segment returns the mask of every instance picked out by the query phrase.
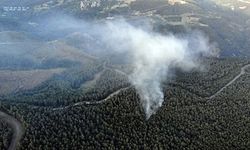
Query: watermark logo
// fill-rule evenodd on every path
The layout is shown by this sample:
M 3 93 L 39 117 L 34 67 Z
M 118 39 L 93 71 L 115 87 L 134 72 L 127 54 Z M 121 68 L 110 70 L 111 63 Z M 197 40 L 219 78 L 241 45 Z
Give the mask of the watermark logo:
M 30 7 L 18 6 L 17 6 L 4 6 L 3 9 L 5 12 L 12 12 L 19 11 L 17 12 L 26 11 L 30 9 Z

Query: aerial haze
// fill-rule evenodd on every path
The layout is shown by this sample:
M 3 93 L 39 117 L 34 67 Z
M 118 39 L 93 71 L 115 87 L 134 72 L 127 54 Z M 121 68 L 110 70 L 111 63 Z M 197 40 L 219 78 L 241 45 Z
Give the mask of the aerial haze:
M 249 120 L 250 58 L 250 0 L 91 0 L 1 0 L 0 6 L 0 149 L 153 149 L 249 149 L 250 145 L 248 141 L 250 130 L 248 124 Z

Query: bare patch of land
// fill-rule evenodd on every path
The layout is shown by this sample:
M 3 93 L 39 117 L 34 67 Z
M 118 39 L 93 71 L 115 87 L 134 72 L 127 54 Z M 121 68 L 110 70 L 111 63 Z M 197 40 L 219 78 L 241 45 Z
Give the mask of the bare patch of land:
M 50 78 L 55 74 L 57 74 L 62 72 L 66 69 L 60 68 L 56 68 L 58 69 L 37 70 L 21 71 L 16 71 L 4 70 L 0 71 L 0 94 L 7 94 L 18 91 L 31 89 L 37 86 Z

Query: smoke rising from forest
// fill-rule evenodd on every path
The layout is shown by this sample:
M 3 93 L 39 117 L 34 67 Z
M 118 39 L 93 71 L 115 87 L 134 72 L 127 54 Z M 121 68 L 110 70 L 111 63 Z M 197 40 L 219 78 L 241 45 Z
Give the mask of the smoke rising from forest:
M 177 36 L 172 34 L 164 35 L 156 32 L 142 24 L 143 25 L 133 25 L 123 20 L 124 19 L 106 21 L 99 24 L 94 24 L 90 22 L 79 21 L 65 17 L 60 17 L 62 21 L 58 20 L 45 21 L 50 23 L 46 28 L 47 30 L 50 25 L 53 29 L 57 26 L 58 22 L 63 22 L 59 29 L 64 29 L 64 26 L 68 30 L 71 28 L 77 28 L 78 30 L 86 32 L 96 39 L 103 47 L 99 47 L 105 51 L 115 53 L 126 53 L 130 58 L 129 62 L 133 65 L 134 69 L 133 73 L 129 75 L 130 83 L 135 86 L 137 92 L 140 96 L 141 103 L 146 115 L 146 118 L 149 119 L 151 115 L 156 113 L 157 110 L 161 107 L 164 100 L 164 96 L 162 86 L 162 81 L 168 81 L 170 74 L 174 74 L 170 70 L 177 68 L 185 71 L 189 71 L 195 68 L 200 68 L 200 63 L 199 59 L 202 56 L 208 56 L 212 54 L 212 47 L 207 37 L 201 33 L 196 31 L 190 32 L 183 36 Z
M 209 43 L 207 38 L 202 34 L 198 32 L 193 32 L 189 34 L 182 38 L 171 35 L 164 36 L 159 34 L 152 31 L 147 31 L 131 25 L 123 21 L 116 22 L 111 22 L 107 23 L 108 34 L 104 36 L 110 40 L 107 40 L 112 47 L 117 50 L 129 53 L 132 57 L 131 61 L 135 69 L 130 76 L 130 81 L 135 87 L 140 96 L 141 102 L 146 115 L 146 118 L 149 119 L 151 115 L 155 113 L 161 107 L 164 100 L 164 95 L 162 89 L 162 82 L 167 80 L 170 76 L 170 68 L 178 68 L 184 71 L 189 71 L 200 66 L 199 60 L 200 56 L 207 56 L 212 54 L 211 47 Z

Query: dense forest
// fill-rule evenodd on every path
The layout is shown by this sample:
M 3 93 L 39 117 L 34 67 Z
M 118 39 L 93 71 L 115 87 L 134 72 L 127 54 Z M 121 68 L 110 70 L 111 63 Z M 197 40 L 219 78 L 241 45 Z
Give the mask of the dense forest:
M 250 149 L 250 52 L 250 14 L 241 13 L 245 10 L 250 10 L 247 1 L 236 1 L 242 4 L 234 6 L 226 3 L 219 5 L 207 0 L 135 0 L 27 0 L 17 1 L 1 0 L 0 5 L 4 7 L 11 5 L 27 5 L 30 9 L 24 12 L 18 11 L 7 11 L 0 9 L 0 38 L 0 113 L 7 113 L 9 117 L 0 114 L 0 150 L 8 150 L 13 142 L 17 145 L 17 149 L 26 150 L 41 150 L 54 149 L 58 150 L 113 149 L 147 149 L 158 149 L 162 150 L 173 149 Z M 190 48 L 190 53 L 195 53 L 200 41 L 194 40 L 194 47 L 189 40 L 193 34 L 202 34 L 202 39 L 197 39 L 207 43 L 206 47 L 212 56 L 201 53 L 197 54 L 197 67 L 185 72 L 182 67 L 174 64 L 179 62 L 175 57 L 167 67 L 168 73 L 166 79 L 161 79 L 160 86 L 164 96 L 164 101 L 161 107 L 148 119 L 138 88 L 131 82 L 136 65 L 131 54 L 118 51 L 123 49 L 139 50 L 143 47 L 143 53 L 151 54 L 149 49 L 157 50 L 159 45 L 167 45 L 164 50 L 168 48 L 168 40 L 157 43 L 162 37 L 175 37 L 184 43 L 185 51 Z M 117 32 L 110 32 L 106 27 L 117 27 L 120 21 L 126 25 L 120 27 L 125 28 L 129 25 L 137 30 L 121 30 L 119 27 Z M 112 34 L 124 34 L 125 38 L 120 42 L 119 37 Z M 192 55 L 187 51 L 188 61 L 192 61 Z M 126 38 L 131 33 L 138 30 L 140 34 L 132 34 L 130 38 Z M 20 127 L 19 140 L 16 130 Z M 147 38 L 141 38 L 144 34 L 144 29 Z M 152 64 L 142 62 L 146 66 Z M 146 42 L 153 42 L 152 46 Z M 164 63 L 157 63 L 158 67 Z M 83 7 L 81 1 L 85 2 Z
M 237 61 L 233 61 L 233 58 L 230 59 L 227 58 L 223 59 L 216 59 L 209 63 L 210 60 L 206 60 L 209 62 L 205 62 L 205 64 L 209 64 L 207 67 L 208 71 L 201 73 L 194 72 L 185 74 L 177 72 L 177 76 L 176 81 L 172 84 L 176 84 L 176 86 L 180 86 L 202 97 L 208 97 L 217 91 L 225 85 L 237 75 L 238 75 L 241 70 L 241 67 L 249 63 L 248 59 L 243 59 L 239 61 L 238 62 L 236 58 L 235 60 Z
M 0 139 L 0 149 L 4 149 L 3 150 L 8 148 L 10 143 L 10 140 L 12 135 L 12 131 L 8 124 L 5 122 L 1 120 L 0 121 L 0 136 L 1 134 Z
M 139 97 L 134 88 L 126 82 L 126 76 L 121 75 L 112 68 L 123 68 L 123 70 L 130 70 L 125 67 L 113 67 L 102 70 L 103 68 L 93 74 L 101 73 L 96 82 L 90 83 L 94 88 L 90 88 L 86 93 L 90 92 L 89 97 L 85 96 L 77 95 L 63 99 L 65 105 L 69 103 L 82 101 L 101 100 L 118 89 L 129 86 L 102 103 L 86 103 L 65 109 L 61 109 L 55 110 L 50 107 L 34 107 L 29 100 L 27 102 L 17 103 L 5 101 L 1 103 L 1 110 L 8 110 L 12 115 L 17 117 L 25 125 L 25 134 L 21 141 L 21 149 L 110 149 L 205 149 L 229 149 L 235 147 L 242 149 L 248 149 L 250 145 L 248 138 L 250 133 L 249 106 L 249 91 L 250 85 L 248 73 L 243 75 L 234 83 L 217 96 L 211 99 L 207 99 L 235 76 L 240 73 L 241 67 L 248 63 L 247 60 L 231 58 L 225 59 L 206 60 L 210 63 L 209 72 L 196 73 L 195 69 L 193 73 L 185 73 L 177 72 L 176 78 L 169 83 L 163 85 L 165 102 L 158 112 L 148 120 L 145 120 L 145 115 L 140 104 Z M 48 102 L 45 106 L 60 106 L 45 100 L 44 103 Z M 9 136 L 8 128 L 3 131 L 4 135 Z M 40 105 L 38 97 L 33 98 L 39 102 L 34 104 Z M 57 98 L 55 93 L 51 99 Z M 61 85 L 55 84 L 54 88 Z M 70 86 L 72 90 L 75 86 Z M 188 86 L 192 83 L 193 86 Z

